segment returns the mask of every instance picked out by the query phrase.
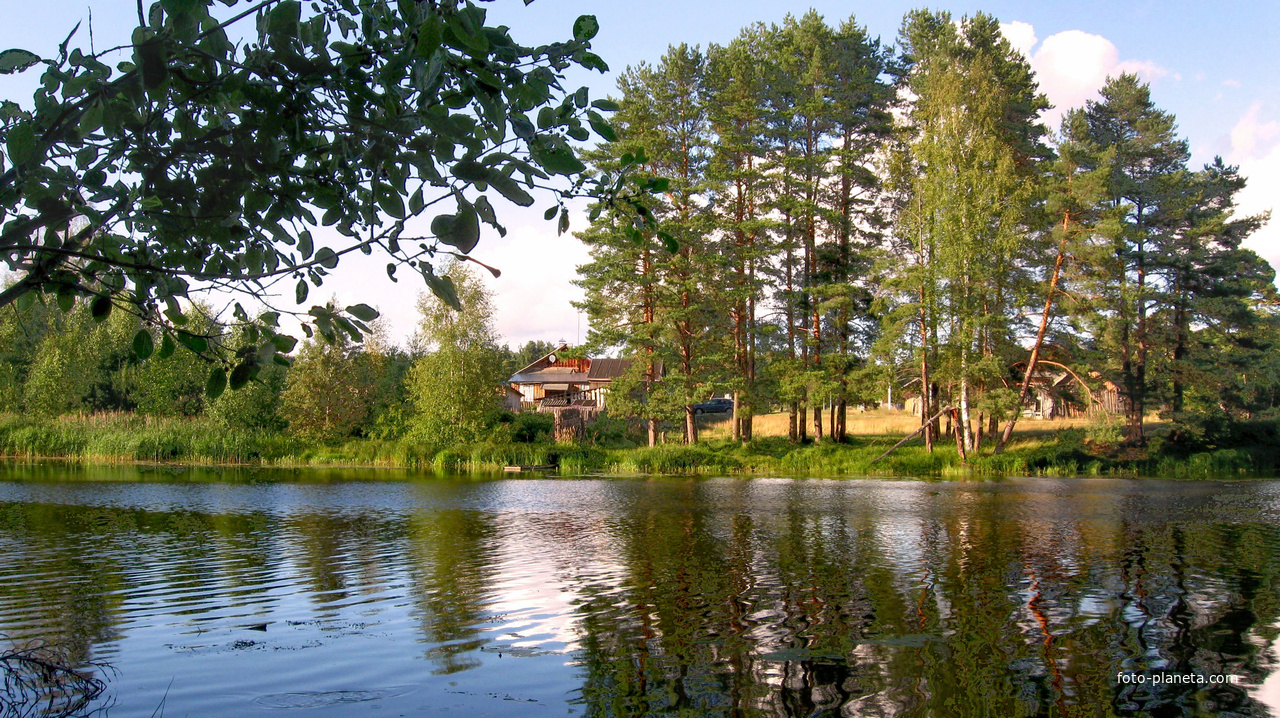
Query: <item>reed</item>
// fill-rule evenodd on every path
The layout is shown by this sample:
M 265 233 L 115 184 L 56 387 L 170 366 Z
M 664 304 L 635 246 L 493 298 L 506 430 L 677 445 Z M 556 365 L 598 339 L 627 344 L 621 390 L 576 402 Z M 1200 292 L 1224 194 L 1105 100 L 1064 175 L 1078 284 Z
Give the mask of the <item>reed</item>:
M 675 443 L 639 448 L 622 441 L 610 447 L 592 444 L 520 443 L 501 438 L 464 446 L 438 447 L 403 441 L 354 439 L 332 442 L 311 441 L 278 433 L 232 430 L 210 419 L 170 419 L 121 414 L 70 415 L 56 420 L 34 420 L 12 415 L 0 415 L 0 455 L 27 459 L 54 458 L 101 464 L 146 462 L 194 465 L 254 465 L 286 468 L 341 467 L 405 468 L 450 473 L 482 474 L 501 471 L 505 466 L 556 465 L 562 475 L 603 474 L 709 474 L 807 476 L 939 476 L 943 477 L 1140 475 L 1173 478 L 1206 478 L 1274 474 L 1280 466 L 1280 451 L 1266 447 L 1221 449 L 1184 456 L 1164 453 L 1158 439 L 1144 455 L 1095 445 L 1079 422 L 1061 422 L 1051 431 L 1052 422 L 1027 422 L 1031 429 L 1017 434 L 1004 453 L 994 456 L 987 447 L 962 462 L 952 442 L 940 442 L 928 453 L 917 439 L 879 461 L 875 460 L 919 419 L 903 412 L 865 412 L 849 423 L 850 436 L 845 443 L 821 442 L 795 444 L 786 439 L 787 414 L 775 414 L 758 418 L 756 438 L 745 444 L 727 439 L 727 421 L 707 421 L 704 442 L 691 446 Z

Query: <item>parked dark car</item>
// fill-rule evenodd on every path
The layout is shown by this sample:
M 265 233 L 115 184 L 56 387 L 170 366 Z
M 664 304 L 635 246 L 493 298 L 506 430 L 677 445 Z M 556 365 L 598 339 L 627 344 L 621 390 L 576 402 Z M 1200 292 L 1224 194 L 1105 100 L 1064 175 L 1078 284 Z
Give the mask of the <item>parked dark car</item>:
M 694 414 L 725 413 L 730 413 L 733 409 L 733 400 L 730 398 L 714 398 L 707 401 L 693 405 Z

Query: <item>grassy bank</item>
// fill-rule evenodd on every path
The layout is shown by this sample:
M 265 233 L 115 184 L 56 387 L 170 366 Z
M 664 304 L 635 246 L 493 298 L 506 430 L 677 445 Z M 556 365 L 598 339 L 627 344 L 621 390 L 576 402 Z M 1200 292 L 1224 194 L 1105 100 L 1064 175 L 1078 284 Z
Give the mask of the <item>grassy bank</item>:
M 980 452 L 963 465 L 953 444 L 947 443 L 928 453 L 917 442 L 904 446 L 879 462 L 872 462 L 901 437 L 899 426 L 874 426 L 882 433 L 867 433 L 868 426 L 857 426 L 848 443 L 794 445 L 781 436 L 764 436 L 745 446 L 720 437 L 692 446 L 670 443 L 652 447 L 581 445 L 496 441 L 436 450 L 406 442 L 359 439 L 325 443 L 274 433 L 229 429 L 208 419 L 178 420 L 120 414 L 63 417 L 56 420 L 35 420 L 14 416 L 0 417 L 0 455 L 25 459 L 54 458 L 93 463 L 166 462 L 196 465 L 248 464 L 284 467 L 371 467 L 427 469 L 463 472 L 500 471 L 504 466 L 556 464 L 561 474 L 716 474 L 850 476 L 1088 476 L 1133 475 L 1192 478 L 1275 474 L 1280 465 L 1280 450 L 1264 444 L 1189 453 L 1172 452 L 1157 435 L 1147 451 L 1120 450 L 1090 441 L 1084 429 L 1035 425 L 1019 434 L 1002 455 Z

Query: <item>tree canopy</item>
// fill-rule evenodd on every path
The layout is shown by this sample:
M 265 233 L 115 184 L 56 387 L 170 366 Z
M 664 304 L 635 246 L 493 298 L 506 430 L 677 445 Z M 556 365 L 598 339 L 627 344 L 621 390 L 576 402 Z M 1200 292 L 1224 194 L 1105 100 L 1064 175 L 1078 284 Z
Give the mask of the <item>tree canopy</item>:
M 599 25 L 591 15 L 578 18 L 567 41 L 531 47 L 519 44 L 507 27 L 488 24 L 485 10 L 469 1 L 268 0 L 242 4 L 231 0 L 160 0 L 139 16 L 134 35 L 119 47 L 96 51 L 75 46 L 78 25 L 51 57 L 18 48 L 0 52 L 0 73 L 44 71 L 30 109 L 6 99 L 0 105 L 0 258 L 18 278 L 0 291 L 0 306 L 54 300 L 65 310 L 86 296 L 94 319 L 105 319 L 114 309 L 133 313 L 160 332 L 159 346 L 141 329 L 133 346 L 140 357 L 171 353 L 177 343 L 204 354 L 212 338 L 194 329 L 186 314 L 194 293 L 220 289 L 259 302 L 283 282 L 300 304 L 350 252 L 382 253 L 393 281 L 401 269 L 419 276 L 443 302 L 459 305 L 452 279 L 436 271 L 442 259 L 467 256 L 479 241 L 482 223 L 503 234 L 498 209 L 502 202 L 531 206 L 539 189 L 553 194 L 556 204 L 547 214 L 567 226 L 566 195 L 616 190 L 616 177 L 597 177 L 588 185 L 570 142 L 614 136 L 604 115 L 613 105 L 561 85 L 567 68 L 608 69 L 590 45 Z M 272 361 L 285 362 L 297 339 L 280 333 L 280 309 L 251 316 L 254 302 L 236 303 L 233 315 L 249 327 L 246 340 L 225 369 L 216 361 L 209 387 L 243 385 Z M 317 304 L 298 316 L 307 335 L 359 340 L 378 312 L 364 303 L 339 311 Z M 112 68 L 105 60 L 121 48 L 132 55 Z M 318 227 L 332 227 L 340 241 L 323 241 Z

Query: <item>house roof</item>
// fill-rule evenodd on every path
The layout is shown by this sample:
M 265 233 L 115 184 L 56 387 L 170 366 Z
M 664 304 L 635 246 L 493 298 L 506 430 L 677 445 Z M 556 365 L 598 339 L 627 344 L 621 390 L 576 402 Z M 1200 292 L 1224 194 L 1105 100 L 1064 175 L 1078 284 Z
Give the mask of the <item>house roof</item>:
M 518 371 L 512 378 L 512 383 L 517 383 L 515 377 L 532 371 L 540 364 L 553 354 L 567 350 L 569 345 L 562 343 L 549 353 L 541 357 Z
M 510 378 L 510 384 L 533 384 L 553 382 L 558 383 L 584 383 L 588 381 L 588 373 L 576 371 L 569 367 L 550 366 L 531 371 L 521 371 Z
M 632 360 L 615 358 L 601 358 L 597 359 L 591 359 L 588 374 L 588 379 L 594 381 L 611 380 L 621 375 L 630 367 Z

